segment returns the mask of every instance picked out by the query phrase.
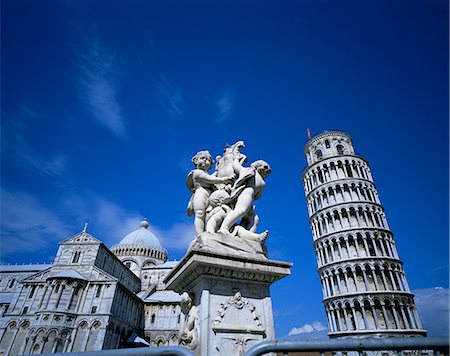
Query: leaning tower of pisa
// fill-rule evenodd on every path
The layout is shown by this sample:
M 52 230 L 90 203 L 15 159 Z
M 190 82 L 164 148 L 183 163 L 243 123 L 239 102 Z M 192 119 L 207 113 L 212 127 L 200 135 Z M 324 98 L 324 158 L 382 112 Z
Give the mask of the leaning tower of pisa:
M 323 299 L 329 326 L 329 336 L 333 338 L 350 336 L 375 337 L 423 336 L 427 333 L 422 327 L 405 275 L 393 238 L 393 234 L 390 230 L 367 161 L 355 153 L 350 135 L 337 131 L 329 131 L 311 138 L 306 144 L 304 150 L 308 165 L 302 174 L 313 238 L 313 244 L 316 254 L 319 274 L 323 291 Z

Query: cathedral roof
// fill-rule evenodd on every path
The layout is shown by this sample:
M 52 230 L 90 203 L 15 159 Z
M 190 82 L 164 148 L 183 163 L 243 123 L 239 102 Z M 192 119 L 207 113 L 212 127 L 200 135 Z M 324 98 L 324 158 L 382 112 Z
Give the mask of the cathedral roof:
M 52 264 L 42 263 L 44 264 L 25 264 L 5 265 L 0 265 L 0 272 L 31 272 L 44 270 L 52 266 Z
M 15 293 L 0 292 L 0 304 L 10 304 L 15 294 Z
M 143 300 L 148 303 L 159 303 L 163 302 L 174 303 L 179 303 L 181 300 L 181 296 L 177 293 L 171 290 L 163 290 L 161 291 L 156 291 Z
M 130 246 L 136 246 L 149 248 L 156 249 L 163 249 L 159 241 L 153 233 L 148 230 L 149 224 L 145 218 L 140 224 L 140 228 L 132 232 L 127 235 L 120 241 L 118 245 L 113 247 L 125 246 L 123 245 Z
M 166 262 L 156 265 L 148 266 L 144 269 L 150 270 L 161 269 L 172 269 L 180 262 L 178 261 L 167 261 Z
M 68 269 L 64 271 L 63 271 L 51 276 L 50 278 L 58 278 L 71 279 L 86 280 L 86 278 L 84 277 L 76 271 L 72 269 Z

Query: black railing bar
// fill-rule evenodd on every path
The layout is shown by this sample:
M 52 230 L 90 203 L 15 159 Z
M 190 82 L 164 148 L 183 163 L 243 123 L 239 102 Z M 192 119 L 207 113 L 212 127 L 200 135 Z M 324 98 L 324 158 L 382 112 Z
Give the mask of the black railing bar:
M 449 340 L 445 338 L 411 337 L 407 338 L 394 338 L 369 338 L 325 340 L 309 340 L 287 341 L 266 341 L 255 345 L 246 352 L 244 356 L 255 356 L 276 351 L 280 352 L 291 351 L 300 351 L 304 352 L 309 351 L 317 352 L 336 351 L 356 351 L 379 350 L 391 350 L 395 351 L 404 350 L 433 350 L 448 351 L 449 347 Z
M 46 354 L 40 356 L 106 356 L 104 355 L 111 356 L 195 356 L 191 351 L 184 347 L 178 346 L 166 346 L 164 347 L 145 347 L 135 348 L 113 349 L 94 351 L 79 352 L 61 353 Z

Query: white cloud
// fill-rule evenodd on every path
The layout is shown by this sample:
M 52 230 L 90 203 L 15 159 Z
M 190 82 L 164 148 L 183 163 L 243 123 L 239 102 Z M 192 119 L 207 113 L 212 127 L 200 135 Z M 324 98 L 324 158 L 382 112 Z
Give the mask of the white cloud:
M 2 255 L 9 255 L 18 252 L 31 252 L 48 248 L 54 248 L 56 243 L 70 236 L 71 232 L 70 226 L 68 226 L 58 214 L 49 209 L 36 198 L 24 192 L 12 191 L 1 189 L 1 223 L 0 221 L 2 248 L 1 247 Z
M 299 334 L 308 333 L 315 331 L 322 331 L 327 329 L 322 323 L 318 321 L 315 321 L 311 323 L 313 324 L 306 324 L 298 328 L 292 328 L 288 335 L 290 336 Z
M 95 120 L 119 138 L 124 138 L 126 135 L 125 120 L 122 114 L 122 110 L 117 99 L 119 86 L 118 77 L 119 72 L 117 59 L 115 54 L 111 51 L 104 47 L 99 39 L 95 39 L 90 42 L 85 53 L 78 49 L 76 56 L 78 60 L 77 64 L 80 70 L 79 87 L 79 94 L 81 99 L 88 109 Z
M 79 222 L 79 227 L 84 222 L 89 222 L 88 231 L 92 230 L 94 235 L 106 245 L 110 247 L 116 244 L 131 232 L 139 228 L 139 224 L 145 216 L 136 211 L 128 210 L 104 198 L 90 192 L 86 192 L 81 195 L 72 195 L 65 199 L 65 208 L 70 214 L 75 215 L 74 219 Z M 193 224 L 175 223 L 170 227 L 165 229 L 153 224 L 151 218 L 147 217 L 149 221 L 149 229 L 158 239 L 163 247 L 170 250 L 185 250 L 194 237 Z
M 415 296 L 415 303 L 423 326 L 428 332 L 428 336 L 433 337 L 449 337 L 449 289 L 447 288 L 437 287 L 435 288 L 420 289 L 412 291 Z
M 26 127 L 25 123 L 19 124 L 13 120 L 9 121 L 5 121 L 5 127 L 2 133 L 2 148 L 1 153 L 3 157 L 7 158 L 12 162 L 21 167 L 41 172 L 51 176 L 61 176 L 65 171 L 67 166 L 68 158 L 65 154 L 58 154 L 50 156 L 45 156 L 37 152 L 33 146 L 31 145 L 22 132 Z
M 175 250 L 184 251 L 186 250 L 189 244 L 194 238 L 195 234 L 193 224 L 189 223 L 174 223 L 169 229 L 163 230 L 151 225 L 149 228 L 151 229 L 153 233 L 157 236 L 164 248 L 171 250 L 171 249 Z
M 92 234 L 106 245 L 110 247 L 119 242 L 125 235 L 138 228 L 143 216 L 136 211 L 126 209 L 113 202 L 90 191 L 86 190 L 80 192 L 65 194 L 55 209 L 62 213 L 76 223 L 76 230 L 74 233 L 80 232 L 85 222 L 88 222 L 88 232 Z
M 1 250 L 3 258 L 22 252 L 42 251 L 47 250 L 52 254 L 58 243 L 81 231 L 85 223 L 88 222 L 88 232 L 101 241 L 110 248 L 119 242 L 129 233 L 139 228 L 139 223 L 144 217 L 140 212 L 124 208 L 113 202 L 89 191 L 74 193 L 65 193 L 58 201 L 53 201 L 51 205 L 43 202 L 37 196 L 21 191 L 14 191 L 2 188 L 0 197 L 1 207 L 1 219 L 0 224 L 2 245 Z M 175 223 L 166 229 L 150 224 L 149 229 L 155 235 L 164 247 L 170 251 L 186 251 L 187 247 L 194 237 L 193 224 Z
M 176 87 L 171 84 L 162 73 L 159 73 L 159 80 L 155 83 L 156 90 L 155 94 L 158 101 L 162 108 L 173 117 L 178 117 L 183 115 L 181 108 L 183 103 L 183 99 L 181 91 Z
M 234 102 L 234 91 L 230 89 L 223 91 L 219 98 L 215 103 L 218 113 L 216 120 L 218 122 L 222 122 L 227 119 L 228 119 L 234 108 L 235 103 Z
M 40 115 L 38 113 L 27 106 L 26 105 L 22 105 L 21 108 L 22 111 L 27 117 L 35 119 L 36 118 L 40 117 Z

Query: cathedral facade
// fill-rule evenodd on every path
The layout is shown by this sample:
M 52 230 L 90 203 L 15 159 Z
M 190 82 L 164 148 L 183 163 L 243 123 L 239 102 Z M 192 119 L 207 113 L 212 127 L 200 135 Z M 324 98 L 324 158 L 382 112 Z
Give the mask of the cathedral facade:
M 60 352 L 89 351 L 125 347 L 177 345 L 179 330 L 185 320 L 180 310 L 180 295 L 165 288 L 163 280 L 178 262 L 167 260 L 167 253 L 158 240 L 148 229 L 148 222 L 144 219 L 137 230 L 132 232 L 110 250 L 100 241 L 85 230 L 60 243 L 53 264 L 15 265 L 0 265 L 0 355 L 38 354 Z

